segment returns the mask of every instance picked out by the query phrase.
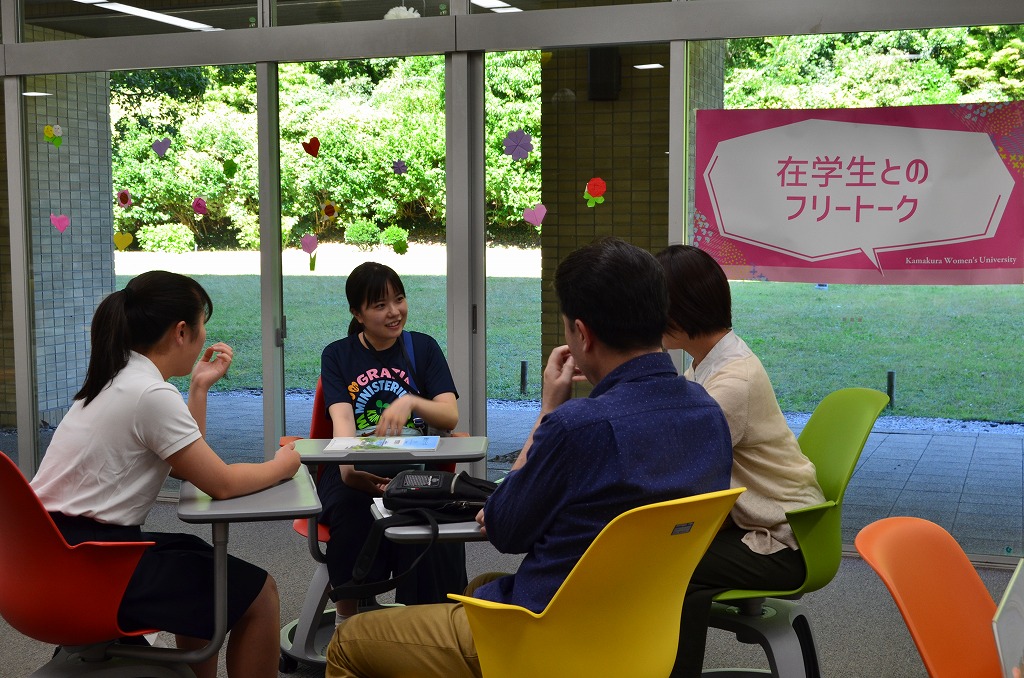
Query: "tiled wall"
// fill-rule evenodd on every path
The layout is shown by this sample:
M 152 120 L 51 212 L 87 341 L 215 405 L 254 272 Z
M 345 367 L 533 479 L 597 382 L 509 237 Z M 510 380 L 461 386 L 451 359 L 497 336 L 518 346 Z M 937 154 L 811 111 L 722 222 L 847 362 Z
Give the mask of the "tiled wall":
M 671 187 L 668 182 L 669 104 L 669 48 L 667 44 L 620 46 L 621 90 L 614 101 L 591 101 L 588 97 L 588 49 L 558 50 L 542 65 L 542 136 L 543 144 L 542 197 L 548 212 L 542 228 L 542 347 L 545 360 L 548 353 L 564 340 L 553 280 L 558 263 L 570 252 L 602 236 L 615 235 L 656 253 L 667 244 L 669 191 L 689 191 L 692 205 L 692 190 L 685 186 Z M 723 43 L 691 44 L 691 102 L 694 107 L 722 107 L 722 63 L 724 51 Z M 590 208 L 582 196 L 588 179 L 601 176 L 608 184 L 604 203 Z M 636 70 L 634 64 L 663 63 L 664 69 Z
M 48 92 L 54 96 L 25 98 L 31 258 L 35 309 L 35 340 L 39 417 L 43 425 L 56 425 L 70 406 L 73 394 L 81 387 L 88 361 L 90 324 L 96 304 L 114 289 L 112 226 L 112 187 L 110 153 L 109 82 L 107 74 L 78 74 L 26 77 L 25 90 Z M 10 310 L 5 305 L 0 328 L 0 365 L 5 369 L 14 362 L 9 350 Z M 13 386 L 5 376 L 0 395 L 0 415 L 13 417 Z M 44 139 L 44 126 L 59 124 L 63 132 L 60 148 Z M 51 214 L 69 216 L 70 224 L 62 234 L 51 222 Z M 0 239 L 5 264 L 9 261 L 7 224 Z M 4 293 L 9 295 L 9 282 L 4 281 Z M 60 35 L 42 37 L 47 40 L 60 39 Z M 6 203 L 1 212 L 7 218 Z

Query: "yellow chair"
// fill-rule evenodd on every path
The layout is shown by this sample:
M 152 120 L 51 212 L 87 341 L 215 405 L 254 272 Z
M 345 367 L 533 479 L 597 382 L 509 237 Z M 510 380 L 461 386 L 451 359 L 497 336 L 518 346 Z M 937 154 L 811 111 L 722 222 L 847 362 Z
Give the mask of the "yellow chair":
M 737 488 L 639 507 L 621 514 L 603 529 L 570 573 L 543 612 L 537 614 L 524 608 L 456 595 L 448 596 L 464 604 L 485 678 L 535 678 L 575 676 L 617 676 L 663 678 L 668 675 L 675 659 L 683 597 L 691 574 L 743 489 Z

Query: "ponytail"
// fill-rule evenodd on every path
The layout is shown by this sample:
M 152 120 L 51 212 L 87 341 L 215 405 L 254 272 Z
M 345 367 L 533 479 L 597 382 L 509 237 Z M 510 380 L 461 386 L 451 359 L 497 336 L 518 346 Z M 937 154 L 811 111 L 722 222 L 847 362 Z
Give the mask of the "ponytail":
M 363 324 L 359 322 L 357 318 L 353 316 L 349 324 L 347 335 L 350 336 L 358 334 L 364 329 Z
M 85 382 L 74 398 L 88 405 L 128 363 L 131 351 L 144 352 L 156 344 L 172 326 L 183 320 L 190 328 L 196 329 L 201 313 L 206 321 L 212 316 L 213 304 L 205 290 L 195 281 L 183 275 L 161 271 L 151 271 L 133 278 L 124 289 L 108 295 L 97 307 L 91 326 L 92 347 Z

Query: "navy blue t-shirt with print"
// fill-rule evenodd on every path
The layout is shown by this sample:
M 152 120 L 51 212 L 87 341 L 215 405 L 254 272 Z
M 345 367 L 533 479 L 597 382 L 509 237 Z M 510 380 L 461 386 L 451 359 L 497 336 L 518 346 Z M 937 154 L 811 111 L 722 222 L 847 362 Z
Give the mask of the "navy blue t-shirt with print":
M 400 397 L 411 392 L 430 400 L 442 393 L 457 393 L 448 364 L 437 342 L 431 336 L 418 332 L 410 332 L 413 348 L 414 370 L 405 356 L 401 338 L 391 347 L 379 352 L 364 346 L 357 335 L 351 335 L 327 345 L 322 354 L 322 386 L 327 409 L 338 402 L 352 404 L 357 431 L 376 427 L 384 409 Z

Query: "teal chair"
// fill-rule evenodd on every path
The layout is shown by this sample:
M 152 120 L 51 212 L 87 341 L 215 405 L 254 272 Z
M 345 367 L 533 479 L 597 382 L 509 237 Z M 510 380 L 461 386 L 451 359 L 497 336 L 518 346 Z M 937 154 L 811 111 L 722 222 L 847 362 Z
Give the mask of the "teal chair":
M 818 405 L 798 438 L 803 453 L 815 464 L 818 481 L 826 501 L 820 504 L 791 511 L 787 515 L 806 566 L 807 575 L 803 585 L 791 590 L 729 590 L 715 597 L 709 626 L 733 632 L 740 642 L 762 645 L 768 659 L 771 671 L 748 669 L 716 669 L 704 671 L 704 675 L 725 678 L 768 674 L 777 678 L 820 678 L 821 674 L 809 619 L 798 599 L 804 594 L 821 588 L 830 582 L 838 570 L 842 554 L 841 513 L 843 495 L 868 437 L 877 418 L 889 401 L 889 397 L 879 391 L 863 388 L 847 388 L 830 393 Z

